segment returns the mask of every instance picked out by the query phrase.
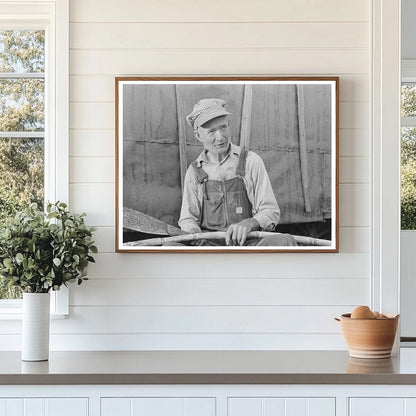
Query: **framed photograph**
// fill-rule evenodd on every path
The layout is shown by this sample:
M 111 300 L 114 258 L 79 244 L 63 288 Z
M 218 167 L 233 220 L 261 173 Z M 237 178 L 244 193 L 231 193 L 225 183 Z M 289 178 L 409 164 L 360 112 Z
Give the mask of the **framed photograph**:
M 338 252 L 338 77 L 119 77 L 115 79 L 116 101 L 116 252 Z

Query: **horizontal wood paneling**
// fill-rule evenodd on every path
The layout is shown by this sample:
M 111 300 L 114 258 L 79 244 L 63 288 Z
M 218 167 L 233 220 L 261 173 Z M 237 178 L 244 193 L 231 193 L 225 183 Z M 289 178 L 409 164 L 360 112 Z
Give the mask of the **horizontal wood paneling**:
M 52 321 L 51 332 L 55 334 L 62 333 L 104 334 L 139 333 L 174 333 L 179 332 L 183 334 L 192 333 L 272 333 L 287 332 L 292 333 L 303 332 L 312 333 L 316 332 L 335 333 L 339 331 L 339 323 L 335 322 L 332 318 L 352 310 L 354 306 L 319 306 L 315 307 L 305 306 L 200 306 L 186 307 L 182 306 L 174 307 L 147 306 L 119 307 L 81 306 L 83 307 L 71 307 L 71 319 L 57 322 Z
M 370 124 L 369 113 L 369 107 L 368 103 L 362 102 L 340 102 L 339 107 L 339 127 L 342 129 L 365 129 L 369 128 Z
M 252 49 L 242 50 L 236 49 L 209 51 L 203 49 L 195 50 L 110 50 L 70 50 L 70 71 L 72 75 L 88 74 L 107 75 L 116 74 L 120 76 L 135 75 L 205 75 L 209 74 L 214 75 L 316 75 L 366 74 L 368 69 L 368 51 L 364 49 Z
M 370 189 L 369 184 L 340 184 L 339 189 L 339 226 L 360 226 L 365 227 L 370 226 L 370 205 L 369 207 L 370 199 Z
M 369 79 L 366 74 L 362 75 L 347 74 L 345 75 L 341 75 L 339 79 L 339 93 L 340 101 L 360 101 L 369 102 L 370 97 L 369 92 L 370 88 Z
M 340 227 L 339 233 L 340 241 L 340 252 L 345 253 L 368 253 L 370 245 L 370 227 Z
M 367 253 L 343 253 L 330 255 L 323 253 L 318 253 L 303 255 L 296 253 L 254 253 L 241 254 L 237 253 L 219 254 L 204 254 L 194 253 L 186 255 L 171 253 L 138 254 L 122 253 L 104 254 L 96 254 L 97 263 L 90 265 L 90 276 L 95 277 L 112 279 L 116 278 L 147 278 L 151 277 L 162 278 L 169 276 L 170 279 L 185 278 L 193 279 L 226 278 L 236 277 L 241 278 L 303 278 L 367 278 L 369 271 L 369 262 Z
M 340 129 L 339 134 L 339 156 L 359 156 L 364 157 L 369 155 L 370 143 L 370 131 L 366 128 L 361 129 Z
M 70 101 L 88 101 L 99 102 L 106 101 L 115 102 L 115 76 L 111 75 L 72 75 L 70 78 Z
M 92 278 L 82 287 L 74 287 L 71 293 L 71 305 L 75 306 L 112 305 L 140 306 L 147 305 L 176 305 L 199 306 L 208 305 L 212 306 L 223 305 L 288 305 L 353 305 L 357 303 L 365 304 L 368 296 L 368 279 L 314 279 L 310 278 L 302 279 L 264 279 L 260 278 L 250 279 L 227 278 L 193 279 L 172 279 L 168 278 L 128 279 L 119 279 L 116 286 L 111 279 L 98 279 Z M 315 296 L 309 296 L 313 291 Z
M 96 243 L 97 248 L 98 246 L 99 253 L 115 253 L 115 227 L 113 226 L 111 227 L 97 227 L 94 233 L 94 240 Z
M 78 183 L 69 185 L 70 209 L 76 212 L 87 212 L 86 223 L 93 226 L 114 226 L 115 222 L 115 187 L 113 183 Z
M 237 350 L 241 349 L 248 350 L 311 350 L 315 349 L 342 350 L 346 349 L 345 341 L 341 333 L 320 333 L 316 334 L 304 333 L 254 334 L 210 334 L 138 334 L 134 333 L 126 334 L 80 334 L 75 332 L 71 334 L 51 334 L 50 341 L 51 350 L 75 351 L 86 350 L 94 351 L 103 350 L 207 350 L 220 348 L 224 350 Z M 0 335 L 0 351 L 17 350 L 21 349 L 21 334 L 8 335 Z
M 74 23 L 69 26 L 72 34 L 69 48 L 76 49 L 180 49 L 188 48 L 193 49 L 273 48 L 280 47 L 288 48 L 292 47 L 311 48 L 368 48 L 367 22 L 285 23 L 157 23 L 153 24 L 139 23 Z
M 215 336 L 219 334 L 277 334 L 281 333 L 292 334 L 311 334 L 315 333 L 334 334 L 340 334 L 340 324 L 333 319 L 354 309 L 355 305 L 315 306 L 264 306 L 70 306 L 70 319 L 51 320 L 51 334 L 55 335 L 62 334 L 159 334 L 201 334 Z M 2 321 L 0 328 L 0 334 L 7 334 L 12 335 L 21 333 L 21 321 Z M 237 349 L 245 349 L 243 345 Z
M 70 121 L 69 119 L 70 128 L 85 129 L 115 129 L 115 109 L 112 103 L 105 102 L 91 103 L 70 103 Z
M 70 101 L 86 101 L 101 102 L 105 101 L 114 102 L 115 98 L 115 75 L 74 75 L 70 77 Z M 340 86 L 340 101 L 363 101 L 368 102 L 369 98 L 369 87 L 368 76 L 362 75 L 345 74 L 340 77 L 339 88 Z M 274 74 L 277 76 L 280 74 Z
M 70 182 L 100 182 L 104 183 L 106 182 L 115 183 L 115 162 L 114 157 L 70 157 Z
M 257 21 L 261 22 L 278 21 L 298 22 L 303 21 L 368 21 L 370 12 L 369 4 L 360 0 L 319 0 L 307 1 L 303 0 L 281 1 L 277 4 L 275 0 L 263 0 L 259 2 L 254 2 L 247 0 L 236 2 L 231 1 L 226 3 L 217 1 L 206 4 L 202 4 L 197 7 L 192 0 L 183 0 L 162 3 L 156 2 L 120 0 L 116 3 L 110 0 L 70 0 L 70 22 L 77 22 L 166 22 L 228 22 Z
M 368 157 L 340 157 L 339 162 L 339 169 L 340 183 L 369 183 L 369 178 L 370 170 Z
M 75 157 L 80 156 L 103 157 L 115 157 L 115 136 L 114 125 L 113 128 L 105 130 L 101 129 L 89 130 L 70 130 L 70 156 Z

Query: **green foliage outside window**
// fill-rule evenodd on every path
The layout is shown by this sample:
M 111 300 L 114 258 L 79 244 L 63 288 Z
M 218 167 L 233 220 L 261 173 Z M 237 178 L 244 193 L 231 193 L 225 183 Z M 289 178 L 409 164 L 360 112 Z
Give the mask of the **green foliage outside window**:
M 402 166 L 401 177 L 402 184 L 401 195 L 401 228 L 409 230 L 416 229 L 416 160 L 414 159 L 409 161 Z
M 34 203 L 43 206 L 44 194 L 44 137 L 0 137 L 0 228 L 8 218 L 13 217 L 15 212 Z M 44 79 L 35 77 L 21 78 L 8 75 L 7 78 L 0 79 L 0 131 L 5 136 L 7 132 L 44 132 Z M 0 73 L 14 74 L 41 73 L 45 72 L 45 31 L 0 31 Z M 0 278 L 0 298 L 21 298 L 21 292 L 15 288 L 8 288 L 4 281 Z
M 410 83 L 403 83 L 401 91 L 401 117 L 412 117 L 416 116 L 416 88 L 414 84 Z
M 44 154 L 43 139 L 38 139 L 2 138 L 0 141 L 0 222 L 4 222 L 8 218 L 14 215 L 16 211 L 35 202 L 40 206 L 43 206 L 44 169 Z
M 403 127 L 401 137 L 401 230 L 412 230 L 416 229 L 416 128 L 410 127 Z M 402 117 L 416 117 L 416 85 L 412 84 L 403 84 L 401 92 L 401 113 Z

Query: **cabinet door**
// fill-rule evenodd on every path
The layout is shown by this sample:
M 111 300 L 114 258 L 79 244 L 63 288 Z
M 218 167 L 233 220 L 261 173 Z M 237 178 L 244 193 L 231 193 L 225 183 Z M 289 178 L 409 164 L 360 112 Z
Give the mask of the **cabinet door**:
M 228 398 L 228 416 L 335 416 L 335 398 Z
M 416 415 L 416 398 L 350 398 L 350 416 L 403 416 Z
M 4 398 L 0 400 L 0 416 L 75 416 L 88 416 L 88 398 L 30 398 L 32 399 L 24 398 L 10 399 Z
M 405 416 L 405 400 L 400 398 L 350 398 L 350 416 Z
M 215 416 L 215 398 L 101 398 L 101 416 Z

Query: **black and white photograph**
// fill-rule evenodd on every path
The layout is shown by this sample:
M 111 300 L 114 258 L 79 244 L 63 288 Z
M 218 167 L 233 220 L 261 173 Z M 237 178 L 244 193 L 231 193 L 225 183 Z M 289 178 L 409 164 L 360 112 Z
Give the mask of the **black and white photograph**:
M 261 77 L 193 78 L 117 77 L 116 86 L 116 251 L 124 252 L 338 252 L 338 77 Z

